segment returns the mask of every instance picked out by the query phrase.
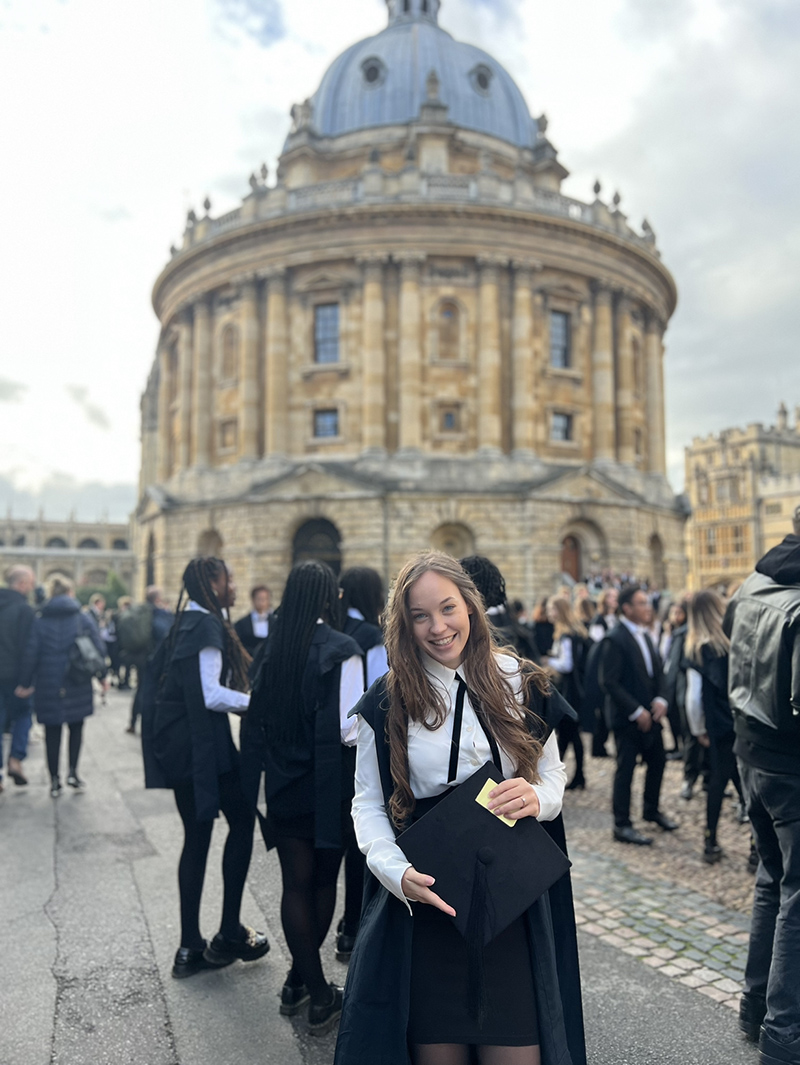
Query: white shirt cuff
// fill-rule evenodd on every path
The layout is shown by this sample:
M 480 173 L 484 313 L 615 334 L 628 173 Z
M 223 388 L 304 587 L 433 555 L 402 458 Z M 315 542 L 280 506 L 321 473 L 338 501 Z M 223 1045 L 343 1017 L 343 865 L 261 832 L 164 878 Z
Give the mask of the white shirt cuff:
M 628 720 L 632 722 L 638 720 L 639 717 L 645 712 L 645 708 L 643 706 L 639 706 L 633 714 L 629 716 Z

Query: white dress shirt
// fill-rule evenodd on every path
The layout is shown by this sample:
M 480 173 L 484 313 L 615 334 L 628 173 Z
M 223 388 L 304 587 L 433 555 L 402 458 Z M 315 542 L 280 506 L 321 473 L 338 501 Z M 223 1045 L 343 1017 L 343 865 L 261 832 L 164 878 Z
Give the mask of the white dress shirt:
M 385 675 L 388 671 L 388 660 L 385 645 L 381 643 L 370 649 L 366 654 L 366 684 L 368 688 L 377 680 Z M 365 620 L 363 614 L 352 606 L 348 611 L 348 616 L 361 621 Z
M 406 901 L 401 886 L 403 876 L 411 866 L 396 842 L 391 822 L 386 810 L 379 772 L 374 731 L 368 723 L 359 718 L 355 794 L 352 809 L 358 846 L 366 856 L 368 868 L 384 886 L 402 901 Z M 454 721 L 453 709 L 458 686 L 457 673 L 423 654 L 425 669 L 434 685 L 441 691 L 448 713 L 441 727 L 432 732 L 420 724 L 408 723 L 408 755 L 411 790 L 417 799 L 431 798 L 448 790 L 448 773 Z M 540 804 L 539 821 L 553 820 L 561 811 L 566 778 L 565 766 L 560 759 L 556 737 L 553 733 L 546 743 L 538 767 L 541 783 L 534 785 Z M 467 694 L 464 701 L 462 730 L 456 784 L 462 784 L 492 757 L 490 746 Z M 517 661 L 510 656 L 496 655 L 497 664 L 508 676 L 519 698 L 520 678 Z M 506 779 L 516 776 L 516 767 L 501 749 L 501 768 Z
M 707 733 L 702 695 L 702 674 L 691 668 L 686 671 L 686 687 L 685 704 L 687 719 L 692 735 L 696 737 Z
M 573 644 L 573 640 L 571 636 L 567 635 L 563 635 L 555 642 L 553 650 L 556 652 L 548 658 L 548 665 L 556 672 L 563 675 L 572 673 L 574 669 Z
M 607 634 L 611 632 L 616 625 L 618 621 L 617 617 L 613 614 L 604 615 L 605 626 L 599 623 L 592 624 L 589 628 L 589 635 L 594 642 L 600 642 Z
M 222 651 L 214 646 L 201 649 L 199 656 L 200 675 L 204 701 L 207 709 L 220 712 L 240 712 L 248 709 L 251 695 L 229 688 L 221 683 L 221 676 L 223 665 Z M 210 612 L 191 600 L 185 609 L 208 614 Z
M 269 614 L 262 615 L 253 610 L 251 617 L 254 637 L 258 639 L 267 639 L 269 632 Z

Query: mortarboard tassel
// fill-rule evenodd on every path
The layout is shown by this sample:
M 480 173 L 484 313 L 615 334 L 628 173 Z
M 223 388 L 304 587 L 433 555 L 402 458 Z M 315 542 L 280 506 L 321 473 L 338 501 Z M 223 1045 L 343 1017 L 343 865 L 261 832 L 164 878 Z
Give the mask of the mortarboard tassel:
M 487 891 L 487 868 L 494 860 L 494 851 L 488 847 L 482 847 L 477 854 L 475 864 L 472 893 L 467 928 L 468 962 L 468 1004 L 470 1015 L 482 1026 L 485 1018 L 487 1006 L 484 965 L 484 949 Z

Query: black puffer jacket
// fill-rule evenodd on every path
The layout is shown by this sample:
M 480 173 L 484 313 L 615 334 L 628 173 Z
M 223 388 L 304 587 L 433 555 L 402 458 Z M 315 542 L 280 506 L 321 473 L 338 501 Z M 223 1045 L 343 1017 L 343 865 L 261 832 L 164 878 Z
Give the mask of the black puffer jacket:
M 728 620 L 731 634 L 729 689 L 737 736 L 737 753 L 742 757 L 758 757 L 758 750 L 770 752 L 769 767 L 778 769 L 796 765 L 795 772 L 800 772 L 800 537 L 791 535 L 762 559 L 734 598 Z
M 35 612 L 21 593 L 10 588 L 0 588 L 0 682 L 18 684 L 20 675 L 22 655 L 27 644 Z

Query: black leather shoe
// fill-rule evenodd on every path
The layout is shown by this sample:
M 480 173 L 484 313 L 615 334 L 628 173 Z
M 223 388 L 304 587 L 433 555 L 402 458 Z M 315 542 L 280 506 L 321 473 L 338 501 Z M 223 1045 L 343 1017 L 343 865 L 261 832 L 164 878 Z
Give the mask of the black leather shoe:
M 740 1001 L 739 1014 L 739 1027 L 748 1042 L 758 1043 L 763 1022 L 766 1015 L 766 1001 L 762 996 L 743 994 Z
M 295 984 L 291 979 L 292 975 L 290 971 L 280 993 L 281 1001 L 279 1011 L 282 1016 L 290 1017 L 296 1015 L 310 999 L 309 991 L 304 983 Z
M 351 956 L 355 945 L 356 940 L 356 936 L 350 936 L 342 932 L 337 936 L 336 949 L 335 955 L 337 960 L 341 962 L 349 962 Z
M 586 784 L 584 776 L 576 774 L 570 782 L 566 785 L 565 790 L 585 790 Z
M 76 772 L 72 771 L 71 770 L 67 778 L 67 785 L 71 788 L 80 791 L 84 790 L 86 786 L 84 781 L 78 777 Z
M 610 757 L 609 753 L 605 747 L 593 747 L 592 752 L 592 757 L 601 759 Z
M 782 1045 L 771 1039 L 762 1027 L 759 1040 L 759 1065 L 800 1065 L 800 1058 L 795 1051 L 786 1046 Z
M 327 1005 L 321 1006 L 309 1005 L 308 1030 L 310 1035 L 324 1035 L 334 1026 L 341 1016 L 343 1003 L 343 988 L 330 983 L 331 995 L 331 1000 Z
M 683 758 L 683 754 L 680 750 L 677 749 L 666 752 L 666 762 L 681 761 Z
M 714 864 L 720 861 L 723 856 L 723 850 L 718 844 L 706 842 L 703 853 L 703 860 L 708 864 Z
M 658 825 L 663 830 L 669 832 L 676 830 L 680 827 L 680 823 L 670 819 L 665 815 L 659 811 L 653 815 L 644 817 L 645 821 Z
M 642 846 L 650 846 L 654 840 L 641 834 L 631 826 L 615 826 L 614 831 L 614 839 L 618 842 L 632 844 Z
M 680 791 L 680 797 L 686 801 L 690 801 L 693 796 L 693 791 L 694 785 L 687 781 L 683 785 Z
M 210 962 L 204 957 L 204 951 L 181 947 L 176 953 L 172 970 L 172 978 L 181 979 L 190 977 L 201 971 L 209 970 L 221 967 Z
M 270 949 L 270 945 L 266 936 L 246 926 L 242 926 L 242 934 L 240 939 L 235 940 L 227 939 L 220 932 L 215 936 L 205 951 L 206 960 L 217 966 L 229 965 L 237 959 L 246 962 L 254 961 L 266 955 Z

